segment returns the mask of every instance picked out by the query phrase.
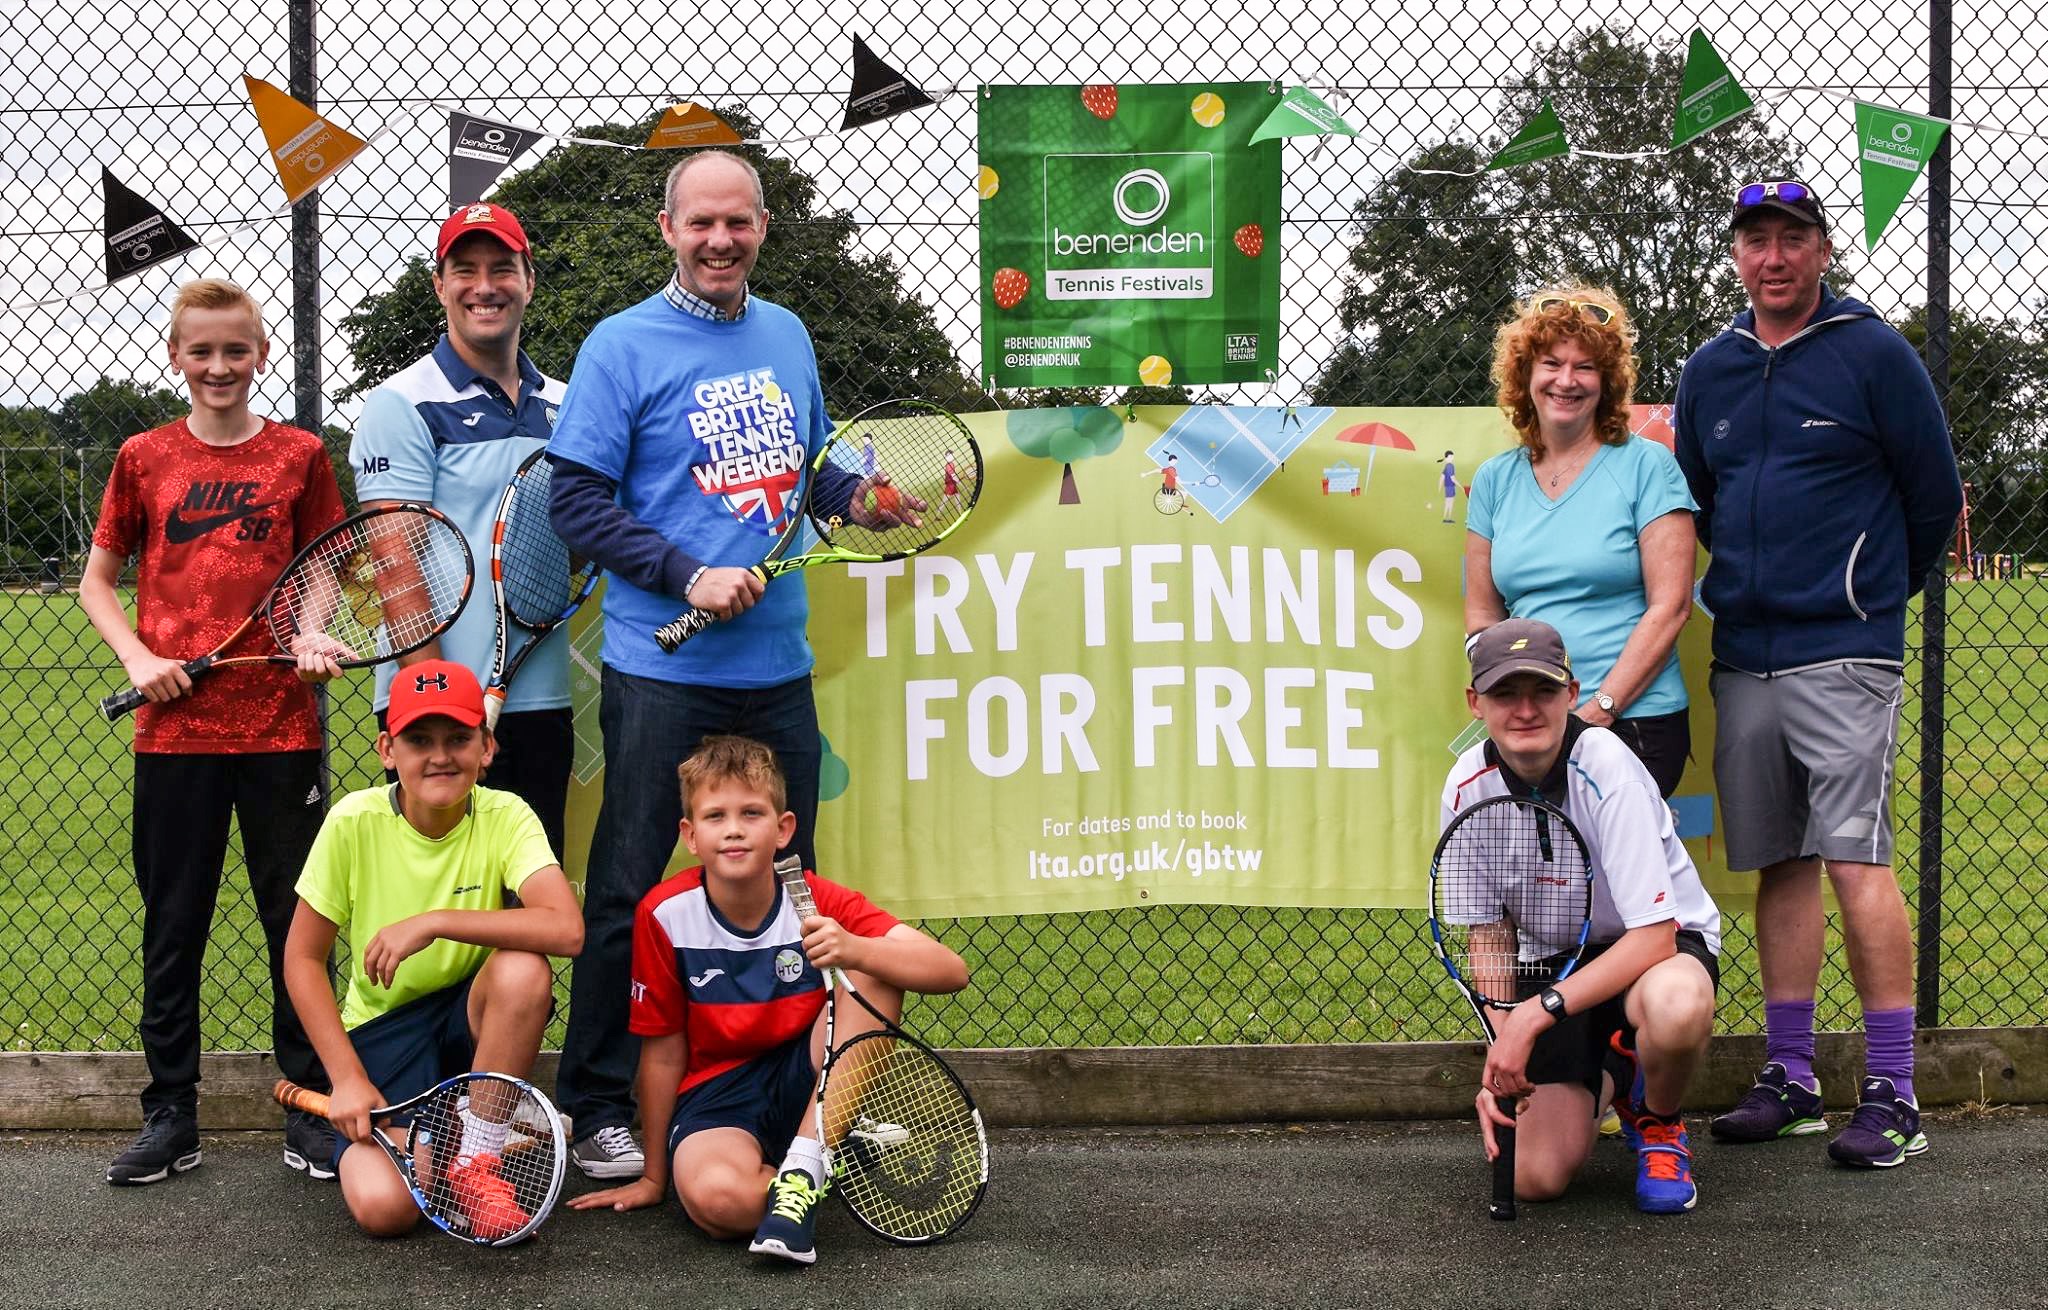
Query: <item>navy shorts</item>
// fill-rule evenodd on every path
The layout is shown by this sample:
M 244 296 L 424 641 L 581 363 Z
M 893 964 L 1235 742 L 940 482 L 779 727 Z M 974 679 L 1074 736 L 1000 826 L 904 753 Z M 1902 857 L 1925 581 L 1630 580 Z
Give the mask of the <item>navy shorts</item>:
M 447 1078 L 471 1070 L 476 1045 L 468 1023 L 467 1008 L 471 979 L 411 1001 L 352 1029 L 348 1035 L 369 1079 L 381 1092 L 387 1104 L 397 1104 L 425 1091 Z M 351 1142 L 336 1132 L 335 1162 Z
M 1603 1067 L 1613 1033 L 1623 1033 L 1625 1043 L 1633 1047 L 1634 1032 L 1625 1015 L 1625 992 L 1588 1009 L 1564 1018 L 1537 1038 L 1528 1063 L 1527 1076 L 1532 1084 L 1560 1083 L 1584 1085 L 1596 1099 L 1600 1096 Z M 1716 989 L 1719 981 L 1718 960 L 1699 932 L 1681 929 L 1677 934 L 1677 953 L 1699 959 Z M 1581 968 L 1605 949 L 1605 945 L 1589 945 L 1581 961 Z
M 779 1164 L 809 1109 L 816 1082 L 816 1071 L 811 1059 L 808 1033 L 679 1094 L 670 1123 L 668 1142 L 671 1157 L 689 1135 L 711 1128 L 740 1128 L 756 1138 L 766 1163 Z

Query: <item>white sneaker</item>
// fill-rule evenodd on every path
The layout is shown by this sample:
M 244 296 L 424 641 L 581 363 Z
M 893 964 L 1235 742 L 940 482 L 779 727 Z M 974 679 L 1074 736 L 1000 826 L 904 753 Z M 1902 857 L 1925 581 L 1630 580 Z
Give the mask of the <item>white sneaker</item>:
M 644 1153 L 627 1126 L 609 1125 L 598 1130 L 590 1136 L 573 1144 L 570 1154 L 573 1161 L 586 1176 L 595 1179 L 639 1178 L 644 1172 Z

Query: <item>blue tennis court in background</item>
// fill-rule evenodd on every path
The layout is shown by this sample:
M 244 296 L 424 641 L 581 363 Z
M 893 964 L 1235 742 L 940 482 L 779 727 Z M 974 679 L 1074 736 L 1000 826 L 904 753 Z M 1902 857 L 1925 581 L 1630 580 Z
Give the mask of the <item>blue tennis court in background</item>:
M 1153 462 L 1164 467 L 1170 454 L 1176 456 L 1181 490 L 1219 522 L 1227 520 L 1334 411 L 1328 407 L 1300 407 L 1291 412 L 1282 408 L 1238 406 L 1191 407 L 1146 449 Z

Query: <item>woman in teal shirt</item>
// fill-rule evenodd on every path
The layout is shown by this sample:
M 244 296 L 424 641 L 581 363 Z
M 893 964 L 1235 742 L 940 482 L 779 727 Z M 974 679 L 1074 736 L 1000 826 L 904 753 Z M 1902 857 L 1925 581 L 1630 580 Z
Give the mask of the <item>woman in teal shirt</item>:
M 1543 620 L 1561 632 L 1582 688 L 1579 718 L 1615 730 L 1644 762 L 1666 798 L 1676 790 L 1690 751 L 1689 712 L 1674 645 L 1691 606 L 1696 540 L 1692 512 L 1696 508 L 1671 451 L 1630 433 L 1628 426 L 1636 371 L 1633 329 L 1619 301 L 1606 290 L 1575 285 L 1534 295 L 1497 335 L 1494 369 L 1500 403 L 1521 445 L 1480 465 L 1470 488 L 1465 563 L 1465 617 L 1468 636 L 1510 616 Z

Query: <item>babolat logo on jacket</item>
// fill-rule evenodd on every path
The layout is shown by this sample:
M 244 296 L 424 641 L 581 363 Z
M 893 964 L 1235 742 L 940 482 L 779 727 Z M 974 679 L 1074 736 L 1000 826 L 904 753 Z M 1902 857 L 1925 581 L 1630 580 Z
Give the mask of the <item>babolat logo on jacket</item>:
M 1945 420 L 1927 371 L 1910 344 L 1863 303 L 1831 296 L 1825 288 L 1809 324 L 1773 349 L 1756 337 L 1753 312 L 1746 310 L 1686 362 L 1675 407 L 1676 453 L 1698 505 L 1699 541 L 1712 552 L 1700 598 L 1713 617 L 1715 661 L 1751 673 L 1773 673 L 1844 660 L 1903 661 L 1905 606 L 1941 557 L 1961 503 L 1961 486 Z

